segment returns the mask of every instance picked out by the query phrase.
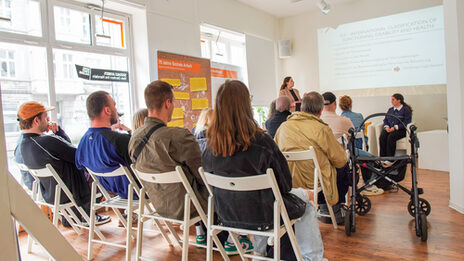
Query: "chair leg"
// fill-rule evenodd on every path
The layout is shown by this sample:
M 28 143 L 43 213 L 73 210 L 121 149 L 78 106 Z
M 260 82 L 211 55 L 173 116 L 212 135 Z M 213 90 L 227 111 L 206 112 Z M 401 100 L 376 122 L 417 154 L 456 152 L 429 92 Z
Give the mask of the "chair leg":
M 139 261 L 141 257 L 142 252 L 143 234 L 143 228 L 144 222 L 143 224 L 144 217 L 143 217 L 145 209 L 145 196 L 144 189 L 143 187 L 139 195 L 143 195 L 140 198 L 139 212 L 137 228 L 137 232 L 136 251 L 136 261 Z
M 88 260 L 91 260 L 92 258 L 92 245 L 94 237 L 95 221 L 95 206 L 94 206 L 96 198 L 96 186 L 95 182 L 92 183 L 91 198 L 90 214 L 89 233 L 88 252 Z
M 188 259 L 189 236 L 190 226 L 190 199 L 187 193 L 185 197 L 184 212 L 183 235 L 182 254 L 182 261 L 187 261 Z
M 126 236 L 126 261 L 129 261 L 131 258 L 131 252 L 132 234 L 132 220 L 133 208 L 132 203 L 133 195 L 132 188 L 131 184 L 129 184 L 128 195 L 127 217 Z
M 28 233 L 27 246 L 27 253 L 30 254 L 32 253 L 32 249 L 33 239 L 31 235 L 30 236 L 29 232 L 26 233 Z
M 240 242 L 238 238 L 238 234 L 233 232 L 229 232 L 235 245 L 238 252 L 242 260 L 248 260 L 244 255 L 245 253 L 242 247 L 241 246 Z
M 178 234 L 177 233 L 174 228 L 173 228 L 171 223 L 166 221 L 167 222 L 165 222 L 168 229 L 171 234 L 175 238 L 176 242 L 180 248 L 181 246 L 182 248 L 182 243 L 180 238 Z
M 55 190 L 55 196 L 53 210 L 53 224 L 56 228 L 58 224 L 58 219 L 60 215 L 61 210 L 60 201 L 60 190 L 61 192 L 59 185 L 56 185 Z
M 332 222 L 332 223 L 334 227 L 334 229 L 337 229 L 338 227 L 335 216 L 333 210 L 332 205 L 330 205 L 327 201 L 326 199 L 326 201 L 328 208 L 329 212 Z
M 213 251 L 213 245 L 211 241 L 212 241 L 213 233 L 215 233 L 215 232 L 211 227 L 213 224 L 213 216 L 212 214 L 214 210 L 211 208 L 213 208 L 211 196 L 210 196 L 208 200 L 208 208 L 207 225 L 206 223 L 207 231 L 207 257 L 206 261 L 211 261 L 213 260 L 212 255 L 213 257 L 212 249 Z M 215 242 L 217 246 L 220 250 L 222 255 L 221 247 L 223 251 L 222 244 Z M 217 237 L 214 238 L 217 239 Z

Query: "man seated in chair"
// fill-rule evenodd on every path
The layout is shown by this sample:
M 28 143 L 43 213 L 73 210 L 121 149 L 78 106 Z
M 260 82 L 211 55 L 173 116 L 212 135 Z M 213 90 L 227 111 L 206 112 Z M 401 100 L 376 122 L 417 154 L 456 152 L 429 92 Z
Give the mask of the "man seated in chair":
M 338 224 L 344 221 L 340 211 L 341 203 L 345 202 L 345 194 L 347 193 L 349 184 L 349 178 L 344 171 L 337 171 L 337 168 L 345 168 L 347 164 L 347 157 L 345 152 L 336 139 L 328 125 L 320 119 L 324 104 L 324 99 L 318 92 L 310 92 L 302 98 L 302 111 L 293 113 L 278 129 L 275 136 L 275 141 L 282 152 L 307 150 L 310 146 L 314 147 L 319 165 L 321 170 L 327 202 L 333 206 Z M 289 162 L 289 166 L 293 177 L 292 187 L 313 188 L 314 164 L 312 161 L 301 161 L 297 162 Z M 328 211 L 323 192 L 318 195 L 318 202 L 322 212 Z M 330 218 L 320 217 L 320 220 L 325 223 L 331 223 Z
M 39 103 L 35 102 L 28 102 L 21 105 L 17 114 L 20 128 L 23 132 L 22 139 L 16 154 L 16 160 L 25 164 L 28 168 L 35 169 L 45 168 L 46 164 L 51 164 L 72 194 L 76 203 L 89 213 L 90 209 L 90 189 L 83 172 L 77 169 L 75 165 L 75 158 L 76 148 L 70 143 L 70 139 L 61 128 L 55 123 L 49 122 L 49 118 L 47 112 L 54 109 L 54 107 L 45 107 Z M 40 187 L 44 200 L 50 204 L 54 204 L 56 181 L 53 177 L 44 177 L 40 179 Z M 102 224 L 110 221 L 110 217 L 97 215 L 97 224 Z M 64 203 L 69 202 L 69 200 L 63 192 L 59 203 Z M 55 135 L 46 135 L 42 133 L 52 131 Z M 79 216 L 79 212 L 75 213 Z
M 128 145 L 131 135 L 129 134 L 117 132 L 112 130 L 112 125 L 118 124 L 118 114 L 115 105 L 117 104 L 108 93 L 104 91 L 96 91 L 89 95 L 86 101 L 86 106 L 91 126 L 81 139 L 76 152 L 76 166 L 80 169 L 87 168 L 94 172 L 101 173 L 111 172 L 117 169 L 122 165 L 130 168 L 131 161 L 128 152 Z M 107 177 L 99 178 L 100 183 L 107 191 L 118 195 L 123 198 L 127 199 L 129 181 L 127 177 L 123 176 Z
M 201 150 L 193 134 L 188 130 L 184 128 L 172 127 L 165 126 L 171 119 L 174 107 L 174 95 L 171 84 L 161 81 L 154 81 L 146 87 L 144 93 L 146 105 L 148 109 L 148 116 L 145 121 L 143 126 L 139 127 L 134 133 L 129 143 L 129 153 L 132 158 L 136 158 L 134 162 L 138 171 L 150 173 L 159 173 L 173 171 L 177 165 L 182 166 L 183 170 L 193 189 L 204 211 L 207 212 L 207 204 L 208 192 L 197 170 L 201 165 Z M 183 184 L 179 183 L 173 184 L 152 184 L 141 181 L 146 189 L 153 205 L 158 213 L 162 216 L 177 219 L 183 219 L 185 191 Z M 205 231 L 198 223 L 197 228 L 197 243 L 206 245 Z M 160 126 L 149 137 L 139 155 L 135 155 L 138 146 L 145 138 L 148 132 L 156 126 Z M 191 213 L 196 213 L 193 203 Z

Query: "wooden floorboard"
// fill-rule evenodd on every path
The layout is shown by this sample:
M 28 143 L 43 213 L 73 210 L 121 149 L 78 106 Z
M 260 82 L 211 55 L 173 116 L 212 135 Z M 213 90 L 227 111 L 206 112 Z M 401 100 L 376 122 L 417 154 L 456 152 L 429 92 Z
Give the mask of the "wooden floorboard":
M 423 242 L 415 235 L 414 220 L 408 213 L 407 208 L 409 196 L 402 191 L 369 197 L 372 202 L 372 208 L 368 214 L 361 217 L 357 215 L 356 232 L 349 237 L 345 235 L 343 224 L 335 231 L 331 225 L 319 223 L 325 250 L 325 257 L 331 260 L 464 260 L 464 215 L 448 207 L 449 199 L 449 174 L 444 172 L 425 170 L 418 170 L 419 187 L 424 188 L 425 193 L 421 196 L 429 201 L 432 206 L 432 211 L 428 218 L 428 242 Z M 162 240 L 161 236 L 148 233 L 144 238 L 143 249 L 146 256 L 155 260 L 181 260 L 181 249 L 177 247 L 170 247 Z M 82 256 L 85 260 L 87 253 L 87 232 L 79 236 L 71 230 L 60 226 L 60 230 L 66 238 Z M 124 260 L 124 251 L 115 247 L 96 245 L 94 252 L 94 260 Z M 47 255 L 38 245 L 34 245 L 31 255 L 26 253 L 26 233 L 21 233 L 19 239 L 22 255 L 22 260 L 48 260 Z M 113 221 L 100 227 L 107 237 L 120 243 L 124 243 L 124 230 L 117 227 L 117 222 L 114 216 Z M 205 251 L 192 246 L 189 249 L 189 260 L 205 260 Z M 412 187 L 409 173 L 401 184 L 408 188 Z M 220 254 L 215 253 L 215 260 L 221 260 Z M 132 257 L 135 261 L 135 251 L 132 252 Z M 231 260 L 240 260 L 237 256 Z M 132 248 L 135 250 L 135 241 Z M 190 234 L 194 234 L 193 228 Z

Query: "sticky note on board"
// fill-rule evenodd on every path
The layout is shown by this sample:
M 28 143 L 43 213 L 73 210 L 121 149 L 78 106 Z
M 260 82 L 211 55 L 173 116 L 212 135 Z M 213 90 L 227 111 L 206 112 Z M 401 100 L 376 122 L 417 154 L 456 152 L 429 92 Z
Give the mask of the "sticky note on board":
M 181 108 L 174 108 L 172 116 L 172 119 L 183 119 L 183 109 Z
M 200 99 L 192 99 L 192 110 L 201 110 L 205 108 L 208 108 L 209 102 L 210 101 L 206 98 L 202 98 Z
M 206 91 L 207 89 L 207 84 L 206 79 L 205 77 L 202 77 L 198 78 L 190 78 L 190 88 L 191 92 L 196 91 Z
M 180 86 L 181 82 L 180 79 L 172 79 L 168 78 L 164 78 L 160 80 L 168 83 L 172 85 L 173 86 Z
M 183 128 L 184 126 L 184 121 L 182 120 L 175 120 L 177 121 L 172 121 L 167 123 L 167 126 L 170 127 L 179 127 Z
M 174 97 L 175 99 L 184 100 L 189 100 L 190 98 L 190 93 L 186 92 L 174 92 Z

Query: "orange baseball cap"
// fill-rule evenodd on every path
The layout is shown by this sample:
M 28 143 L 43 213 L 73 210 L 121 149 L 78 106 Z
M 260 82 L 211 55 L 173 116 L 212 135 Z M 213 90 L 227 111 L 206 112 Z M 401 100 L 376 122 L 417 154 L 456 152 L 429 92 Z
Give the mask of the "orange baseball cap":
M 27 102 L 25 103 L 24 103 L 19 107 L 17 115 L 20 120 L 25 120 L 33 117 L 40 113 L 45 112 L 47 112 L 55 109 L 55 107 L 46 107 L 41 104 L 37 102 Z

